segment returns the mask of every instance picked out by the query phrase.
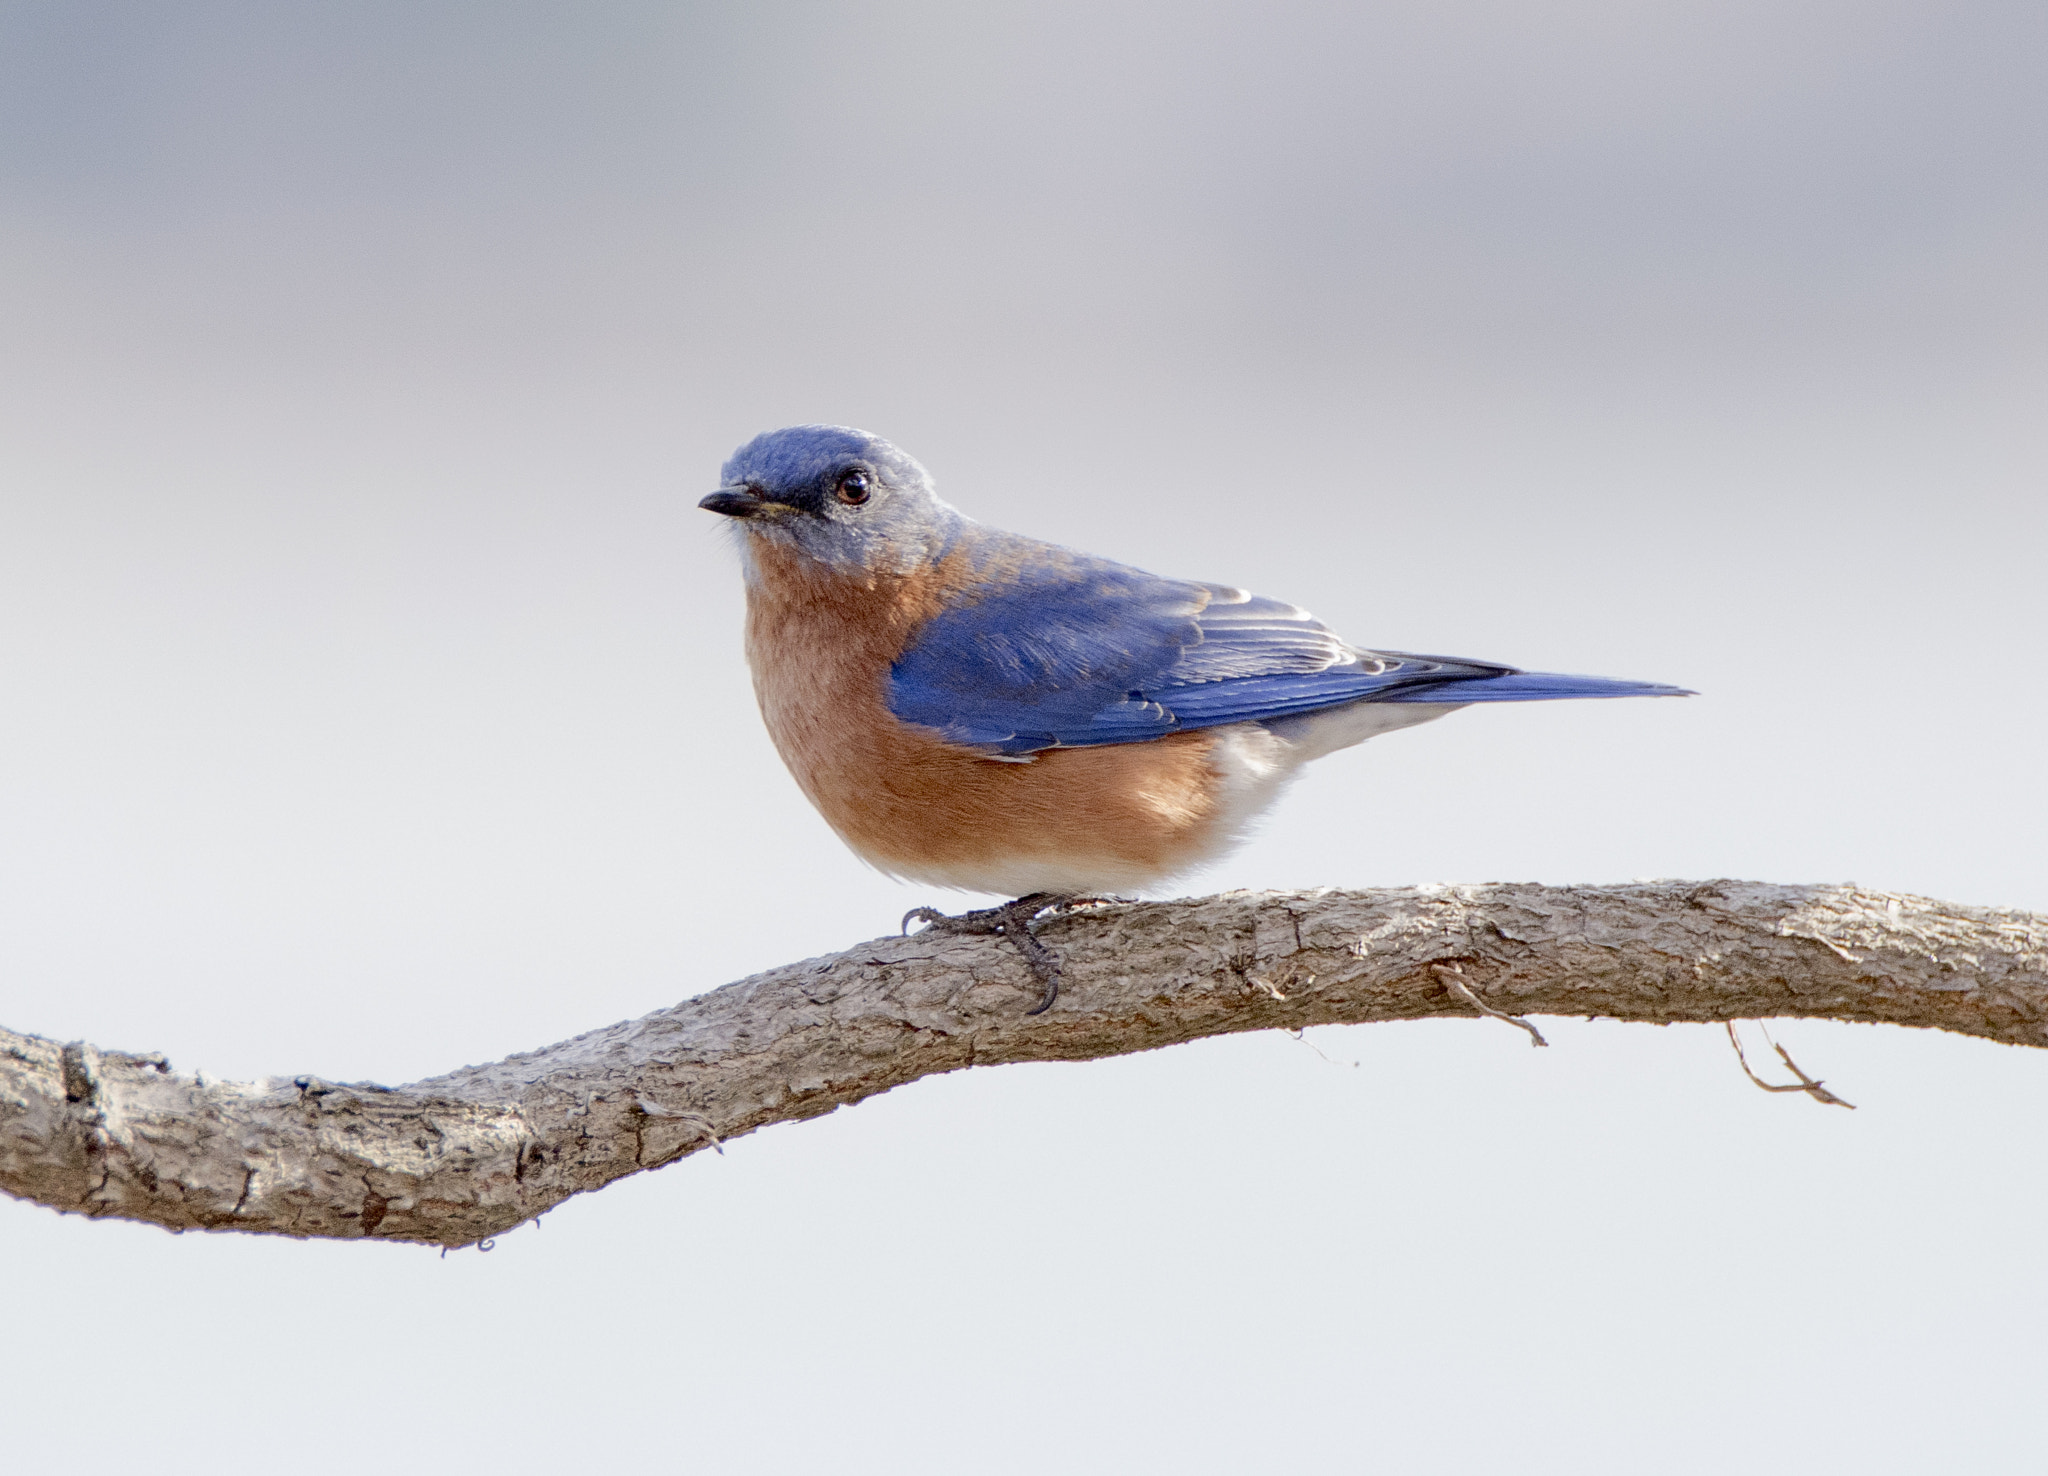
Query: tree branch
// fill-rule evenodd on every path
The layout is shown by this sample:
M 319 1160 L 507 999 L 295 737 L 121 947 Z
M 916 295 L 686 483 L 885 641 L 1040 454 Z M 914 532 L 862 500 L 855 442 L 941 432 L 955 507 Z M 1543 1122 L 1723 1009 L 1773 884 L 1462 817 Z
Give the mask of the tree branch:
M 644 1017 L 549 1047 L 396 1089 L 301 1078 L 230 1084 L 175 1074 L 163 1060 L 0 1032 L 0 1191 L 65 1211 L 146 1221 L 167 1227 L 467 1245 L 534 1218 L 567 1198 L 774 1123 L 809 1118 L 922 1077 L 975 1065 L 1098 1058 L 1238 1031 L 1430 1017 L 1539 1014 L 1666 1022 L 1797 1016 L 1939 1028 L 2028 1046 L 2048 1046 L 2048 918 L 1838 887 L 1721 882 L 1556 888 L 1531 885 L 1235 894 L 1172 903 L 1114 904 L 1063 915 L 1043 927 L 1064 962 L 1065 984 L 1050 1014 L 1027 1016 L 1040 991 L 1023 959 L 998 939 L 932 935 L 887 939 L 760 974 Z

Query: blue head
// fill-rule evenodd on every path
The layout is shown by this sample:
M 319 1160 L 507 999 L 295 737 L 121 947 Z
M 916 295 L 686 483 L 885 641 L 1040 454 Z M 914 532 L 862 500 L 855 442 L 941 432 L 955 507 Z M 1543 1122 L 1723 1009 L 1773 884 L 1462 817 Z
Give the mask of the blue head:
M 721 488 L 698 505 L 731 518 L 749 539 L 775 540 L 840 573 L 907 573 L 938 557 L 964 519 L 935 495 L 930 477 L 916 461 L 885 440 L 848 427 L 807 424 L 763 433 L 739 448 L 721 469 Z

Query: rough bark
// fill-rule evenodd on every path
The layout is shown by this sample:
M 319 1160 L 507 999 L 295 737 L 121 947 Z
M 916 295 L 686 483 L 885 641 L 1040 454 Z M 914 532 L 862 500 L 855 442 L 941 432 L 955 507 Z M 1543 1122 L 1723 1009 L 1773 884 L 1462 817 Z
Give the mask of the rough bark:
M 2048 1046 L 2048 918 L 1855 889 L 1721 881 L 1557 888 L 1530 885 L 1236 894 L 1172 903 L 1107 905 L 1051 919 L 1041 933 L 1064 959 L 1065 986 L 1051 1013 L 1026 1016 L 1040 990 L 1018 954 L 997 939 L 926 935 L 878 940 L 836 955 L 788 965 L 552 1047 L 395 1089 L 298 1077 L 241 1084 L 195 1079 L 154 1058 L 0 1032 L 0 1190 L 65 1211 L 145 1221 L 166 1227 L 466 1245 L 530 1220 L 567 1198 L 768 1125 L 808 1118 L 924 1076 L 980 1064 L 1102 1058 L 1235 1031 L 1478 1014 L 1477 1010 L 1663 1022 L 1809 1017 L 1944 1029 L 2022 1045 Z

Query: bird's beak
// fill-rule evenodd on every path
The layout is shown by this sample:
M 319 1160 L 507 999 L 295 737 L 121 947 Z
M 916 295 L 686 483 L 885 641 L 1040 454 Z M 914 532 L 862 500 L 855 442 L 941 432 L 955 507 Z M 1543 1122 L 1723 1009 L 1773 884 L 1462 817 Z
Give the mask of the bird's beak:
M 754 518 L 769 512 L 785 510 L 781 505 L 767 502 L 756 489 L 744 484 L 735 484 L 722 487 L 702 499 L 698 504 L 700 508 L 738 519 Z
M 734 483 L 729 487 L 721 487 L 696 505 L 706 512 L 723 512 L 727 518 L 750 518 L 762 510 L 762 495 L 744 483 Z

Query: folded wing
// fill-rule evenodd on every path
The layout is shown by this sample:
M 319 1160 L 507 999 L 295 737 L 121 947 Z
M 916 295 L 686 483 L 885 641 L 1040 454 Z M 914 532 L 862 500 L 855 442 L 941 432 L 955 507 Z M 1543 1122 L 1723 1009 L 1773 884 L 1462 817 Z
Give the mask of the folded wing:
M 891 668 L 887 703 L 899 720 L 933 728 L 951 742 L 1012 758 L 1051 748 L 1136 742 L 1181 730 L 1284 718 L 1359 701 L 1455 703 L 1681 694 L 1670 686 L 1522 672 L 1502 664 L 1353 648 L 1300 608 L 1225 586 L 1168 580 L 1117 564 L 993 534 L 981 557 L 1004 576 L 973 586 L 928 625 Z

